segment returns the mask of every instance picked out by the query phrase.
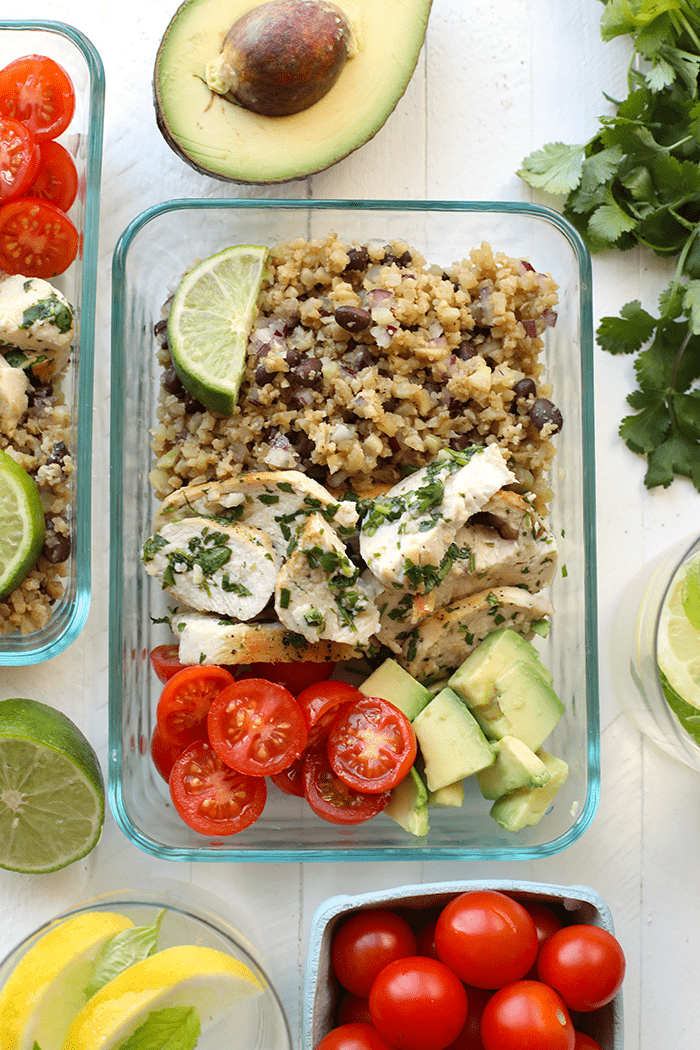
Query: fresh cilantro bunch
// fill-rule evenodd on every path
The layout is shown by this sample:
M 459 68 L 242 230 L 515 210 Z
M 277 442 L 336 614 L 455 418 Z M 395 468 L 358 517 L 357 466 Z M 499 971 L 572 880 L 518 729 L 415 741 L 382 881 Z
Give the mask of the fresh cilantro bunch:
M 566 196 L 564 213 L 594 252 L 612 248 L 624 250 L 640 244 L 658 255 L 678 259 L 673 281 L 660 297 L 658 318 L 643 310 L 639 301 L 626 304 L 618 317 L 603 317 L 596 336 L 602 348 L 612 353 L 637 353 L 635 368 L 639 387 L 626 398 L 635 413 L 623 419 L 619 432 L 630 448 L 648 459 L 646 487 L 668 486 L 676 475 L 689 477 L 700 492 L 700 267 L 700 103 L 697 86 L 700 75 L 700 0 L 608 0 L 600 22 L 604 41 L 628 33 L 635 44 L 628 72 L 628 97 L 621 102 L 608 98 L 615 108 L 615 115 L 599 117 L 600 130 L 585 145 L 548 144 L 525 159 L 519 174 L 531 187 Z

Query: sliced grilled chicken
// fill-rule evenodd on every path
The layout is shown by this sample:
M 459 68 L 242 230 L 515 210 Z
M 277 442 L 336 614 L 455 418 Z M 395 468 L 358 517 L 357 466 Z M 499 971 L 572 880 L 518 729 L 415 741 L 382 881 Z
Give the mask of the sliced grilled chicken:
M 406 669 L 421 682 L 434 682 L 450 675 L 487 635 L 498 628 L 508 628 L 529 637 L 534 622 L 552 615 L 553 610 L 550 602 L 541 594 L 532 594 L 520 588 L 504 586 L 480 591 L 448 606 L 429 616 L 404 640 L 400 661 Z
M 278 557 L 284 557 L 293 535 L 311 513 L 317 512 L 334 525 L 342 535 L 345 530 L 353 531 L 357 520 L 357 510 L 354 502 L 347 500 L 338 501 L 322 486 L 299 471 L 287 470 L 246 473 L 225 480 L 191 484 L 171 494 L 163 501 L 154 519 L 154 532 L 159 531 L 166 522 L 194 516 L 217 516 L 254 526 L 269 534 Z
M 443 563 L 459 529 L 474 515 L 505 485 L 516 480 L 498 446 L 473 446 L 461 452 L 448 450 L 427 466 L 417 471 L 392 488 L 385 496 L 374 500 L 370 512 L 364 516 L 361 527 L 360 548 L 363 559 L 374 575 L 386 586 L 410 586 L 415 593 L 424 593 L 431 589 L 435 568 Z
M 289 630 L 300 633 L 309 643 L 325 639 L 357 646 L 366 646 L 379 627 L 379 615 L 369 593 L 359 576 L 359 571 L 348 556 L 347 550 L 330 524 L 319 513 L 313 513 L 298 531 L 294 549 L 280 570 L 276 586 L 275 609 L 280 620 Z
M 170 522 L 145 542 L 142 556 L 147 572 L 162 581 L 162 587 L 177 600 L 197 610 L 213 612 L 240 620 L 247 620 L 258 614 L 267 604 L 274 590 L 278 563 L 269 537 L 261 530 L 236 524 L 230 525 L 207 518 L 192 517 L 181 521 Z
M 199 613 L 189 610 L 177 610 L 170 619 L 171 628 L 179 641 L 179 661 L 184 664 L 201 664 L 283 663 L 299 661 L 332 662 L 355 659 L 363 654 L 357 647 L 325 640 L 310 644 L 302 635 L 290 631 L 279 622 L 228 623 L 216 614 Z
M 29 380 L 23 369 L 18 367 L 12 367 L 0 352 L 0 432 L 7 436 L 11 436 L 28 407 L 27 391 L 29 387 Z
M 30 351 L 40 351 L 52 353 L 67 352 L 71 346 L 75 335 L 75 326 L 73 310 L 63 294 L 47 281 L 36 277 L 29 278 L 21 275 L 5 275 L 0 278 L 0 344 Z

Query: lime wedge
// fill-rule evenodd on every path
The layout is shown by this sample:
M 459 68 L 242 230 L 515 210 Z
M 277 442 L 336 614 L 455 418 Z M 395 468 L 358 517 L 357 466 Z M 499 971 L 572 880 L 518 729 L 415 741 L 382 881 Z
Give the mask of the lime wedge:
M 75 915 L 55 925 L 32 945 L 11 973 L 0 994 L 0 1050 L 32 1050 L 35 1042 L 44 1050 L 61 1050 L 65 1034 L 73 1019 L 86 1002 L 85 988 L 93 973 L 94 961 L 108 940 L 133 924 L 126 916 L 110 912 L 88 912 Z
M 206 407 L 221 415 L 231 416 L 235 407 L 246 364 L 248 339 L 257 310 L 256 303 L 264 274 L 268 248 L 261 246 L 235 245 L 201 262 L 186 275 L 175 294 L 168 322 L 168 340 L 175 370 L 186 389 Z
M 689 617 L 686 611 L 687 594 L 685 584 L 687 578 L 697 571 L 697 558 L 677 573 L 669 588 L 668 594 L 660 613 L 658 633 L 657 654 L 659 668 L 673 691 L 687 704 L 700 710 L 700 630 Z
M 0 701 L 0 867 L 22 872 L 42 873 L 60 869 L 86 855 L 98 842 L 104 818 L 104 789 L 102 775 L 96 754 L 79 728 L 62 712 L 31 699 L 17 698 Z
M 70 1025 L 63 1044 L 64 1050 L 113 1050 L 121 1045 L 144 1021 L 150 1012 L 174 1006 L 195 1006 L 204 1029 L 209 1021 L 246 999 L 259 994 L 264 990 L 259 980 L 245 965 L 222 951 L 202 946 L 186 945 L 167 948 L 126 968 L 91 997 Z
M 36 562 L 42 549 L 45 536 L 45 523 L 43 507 L 36 484 L 27 472 L 7 453 L 0 449 L 0 601 L 8 596 L 21 582 Z

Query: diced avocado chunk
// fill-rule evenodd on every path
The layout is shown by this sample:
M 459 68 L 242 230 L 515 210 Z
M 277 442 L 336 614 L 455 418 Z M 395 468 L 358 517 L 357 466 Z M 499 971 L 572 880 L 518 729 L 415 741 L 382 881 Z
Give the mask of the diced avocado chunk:
M 505 629 L 488 636 L 467 658 L 451 678 L 450 685 L 466 703 L 489 738 L 496 740 L 508 735 L 519 737 L 533 752 L 542 744 L 563 714 L 564 708 L 552 686 L 552 676 L 542 664 L 534 647 L 518 633 Z
M 425 836 L 429 830 L 428 805 L 428 792 L 421 776 L 413 765 L 406 777 L 393 789 L 390 800 L 383 812 L 408 832 L 417 836 Z
M 443 808 L 453 807 L 458 808 L 462 806 L 465 797 L 463 781 L 461 779 L 429 793 L 428 796 L 428 807 Z
M 558 791 L 568 776 L 568 766 L 566 762 L 540 749 L 537 754 L 549 774 L 549 779 L 543 786 L 531 788 L 526 786 L 518 788 L 496 800 L 490 810 L 490 814 L 499 826 L 507 831 L 516 832 L 527 826 L 536 825 L 547 811 Z
M 550 778 L 550 774 L 543 762 L 526 744 L 514 736 L 507 735 L 492 744 L 496 755 L 494 764 L 476 773 L 481 792 L 485 799 L 494 800 L 518 788 L 525 787 L 533 788 L 543 786 Z
M 411 722 L 431 700 L 433 694 L 395 661 L 389 657 L 359 687 L 363 695 L 378 697 L 388 701 L 401 710 Z
M 474 717 L 454 691 L 447 686 L 414 718 L 413 726 L 425 765 L 425 774 L 429 791 L 434 792 L 468 776 L 489 765 L 494 761 L 494 752 Z

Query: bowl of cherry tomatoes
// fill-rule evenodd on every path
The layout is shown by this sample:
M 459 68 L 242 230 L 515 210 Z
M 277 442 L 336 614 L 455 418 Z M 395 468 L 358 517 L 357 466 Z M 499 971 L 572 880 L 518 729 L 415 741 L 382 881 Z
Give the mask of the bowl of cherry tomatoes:
M 4 21 L 0 21 L 0 266 L 1 368 L 23 373 L 17 418 L 0 432 L 0 448 L 17 461 L 37 485 L 45 513 L 46 539 L 35 565 L 0 602 L 0 665 L 37 663 L 60 653 L 76 638 L 86 621 L 90 594 L 92 395 L 100 182 L 103 138 L 104 74 L 101 59 L 90 41 L 76 28 L 54 21 Z
M 568 887 L 509 880 L 482 880 L 408 886 L 353 896 L 333 896 L 318 907 L 312 921 L 304 990 L 304 1050 L 597 1050 L 621 1050 L 623 1043 L 622 996 L 625 960 L 608 907 L 596 892 L 584 886 Z

